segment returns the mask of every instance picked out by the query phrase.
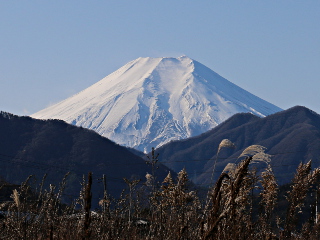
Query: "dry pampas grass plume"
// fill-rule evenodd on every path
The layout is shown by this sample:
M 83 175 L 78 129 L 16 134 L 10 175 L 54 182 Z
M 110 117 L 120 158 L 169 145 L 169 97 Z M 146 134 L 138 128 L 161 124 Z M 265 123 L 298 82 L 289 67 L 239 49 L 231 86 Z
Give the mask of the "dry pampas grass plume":
M 223 139 L 220 143 L 218 149 L 216 157 L 213 168 L 211 178 L 210 184 L 212 185 L 213 181 L 214 173 L 219 154 L 221 149 L 224 148 L 234 148 L 236 147 L 235 144 L 228 139 Z
M 251 145 L 244 150 L 238 158 L 239 159 L 242 157 L 252 157 L 252 159 L 251 163 L 256 163 L 261 162 L 270 163 L 271 159 L 271 155 L 265 153 L 266 147 L 259 145 Z

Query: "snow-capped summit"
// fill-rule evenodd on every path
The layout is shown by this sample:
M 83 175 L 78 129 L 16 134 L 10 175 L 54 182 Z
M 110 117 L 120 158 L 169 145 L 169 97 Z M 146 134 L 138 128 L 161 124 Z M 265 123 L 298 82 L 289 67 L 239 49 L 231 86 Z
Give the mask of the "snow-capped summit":
M 185 56 L 177 58 L 139 58 L 130 62 L 93 85 L 77 94 L 67 99 L 34 114 L 30 117 L 45 119 L 61 119 L 73 124 L 94 130 L 119 144 L 143 151 L 148 151 L 153 147 L 158 147 L 172 140 L 177 140 L 200 134 L 214 127 L 236 113 L 243 112 L 249 112 L 262 117 L 280 111 L 281 109 L 257 97 L 232 83 L 200 63 Z

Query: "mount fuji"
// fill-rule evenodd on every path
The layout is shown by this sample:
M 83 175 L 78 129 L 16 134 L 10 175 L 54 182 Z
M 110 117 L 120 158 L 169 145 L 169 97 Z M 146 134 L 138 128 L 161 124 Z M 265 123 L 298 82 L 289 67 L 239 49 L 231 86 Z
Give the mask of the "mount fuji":
M 283 110 L 282 109 L 254 95 L 230 82 L 202 64 L 185 56 L 177 58 L 139 58 L 128 63 L 93 85 L 75 95 L 30 116 L 39 119 L 60 119 L 75 125 L 91 129 L 121 145 L 134 148 L 141 151 L 148 152 L 153 147 L 157 148 L 168 142 L 198 135 L 211 129 L 235 114 L 241 112 L 248 112 L 261 117 Z

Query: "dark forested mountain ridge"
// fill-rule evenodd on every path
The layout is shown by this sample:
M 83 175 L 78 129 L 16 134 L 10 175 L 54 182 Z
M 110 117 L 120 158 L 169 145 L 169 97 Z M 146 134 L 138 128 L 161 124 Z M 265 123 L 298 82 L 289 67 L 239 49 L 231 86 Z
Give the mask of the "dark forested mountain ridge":
M 60 120 L 38 120 L 27 117 L 21 117 L 13 115 L 9 113 L 0 112 L 0 148 L 1 176 L 7 181 L 12 183 L 19 184 L 32 174 L 40 181 L 46 172 L 48 175 L 46 182 L 49 183 L 58 184 L 66 173 L 70 172 L 67 189 L 72 193 L 78 193 L 80 188 L 80 184 L 83 174 L 87 175 L 89 171 L 93 172 L 95 190 L 92 197 L 97 198 L 103 196 L 103 187 L 102 183 L 98 184 L 98 180 L 104 173 L 107 178 L 107 184 L 108 192 L 118 197 L 122 189 L 126 187 L 123 180 L 124 177 L 132 180 L 132 178 L 145 180 L 145 176 L 147 172 L 151 173 L 151 167 L 147 165 L 143 159 L 137 156 L 124 147 L 120 146 L 106 138 L 99 135 L 93 131 L 68 124 Z M 160 180 L 166 176 L 168 169 L 160 164 L 157 174 Z
M 293 176 L 300 162 L 306 162 L 312 159 L 312 167 L 320 167 L 320 115 L 309 109 L 301 106 L 297 106 L 287 110 L 276 113 L 263 118 L 259 118 L 250 114 L 236 114 L 223 123 L 209 131 L 199 136 L 180 141 L 171 142 L 156 150 L 160 155 L 159 159 L 174 170 L 185 166 L 190 173 L 190 177 L 197 183 L 204 184 L 208 184 L 212 173 L 213 165 L 219 144 L 224 139 L 230 139 L 236 146 L 235 150 L 226 148 L 221 150 L 214 175 L 217 177 L 229 162 L 236 162 L 238 157 L 245 148 L 251 145 L 258 144 L 267 148 L 267 153 L 272 155 L 271 164 L 278 180 L 280 184 L 287 183 Z M 264 167 L 262 166 L 255 166 L 258 168 Z

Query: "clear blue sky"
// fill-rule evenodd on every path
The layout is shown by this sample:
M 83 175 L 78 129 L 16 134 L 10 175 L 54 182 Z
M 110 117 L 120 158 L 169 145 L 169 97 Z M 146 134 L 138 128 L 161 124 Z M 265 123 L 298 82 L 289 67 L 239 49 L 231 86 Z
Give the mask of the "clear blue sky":
M 211 0 L 195 1 L 181 0 L 167 1 L 133 0 L 101 1 L 12 1 L 0 0 L 0 110 L 20 115 L 29 115 L 78 92 L 98 81 L 126 63 L 139 57 L 175 57 L 186 55 L 202 63 L 237 85 L 266 100 L 284 109 L 297 105 L 302 105 L 320 113 L 320 1 L 215 1 Z

